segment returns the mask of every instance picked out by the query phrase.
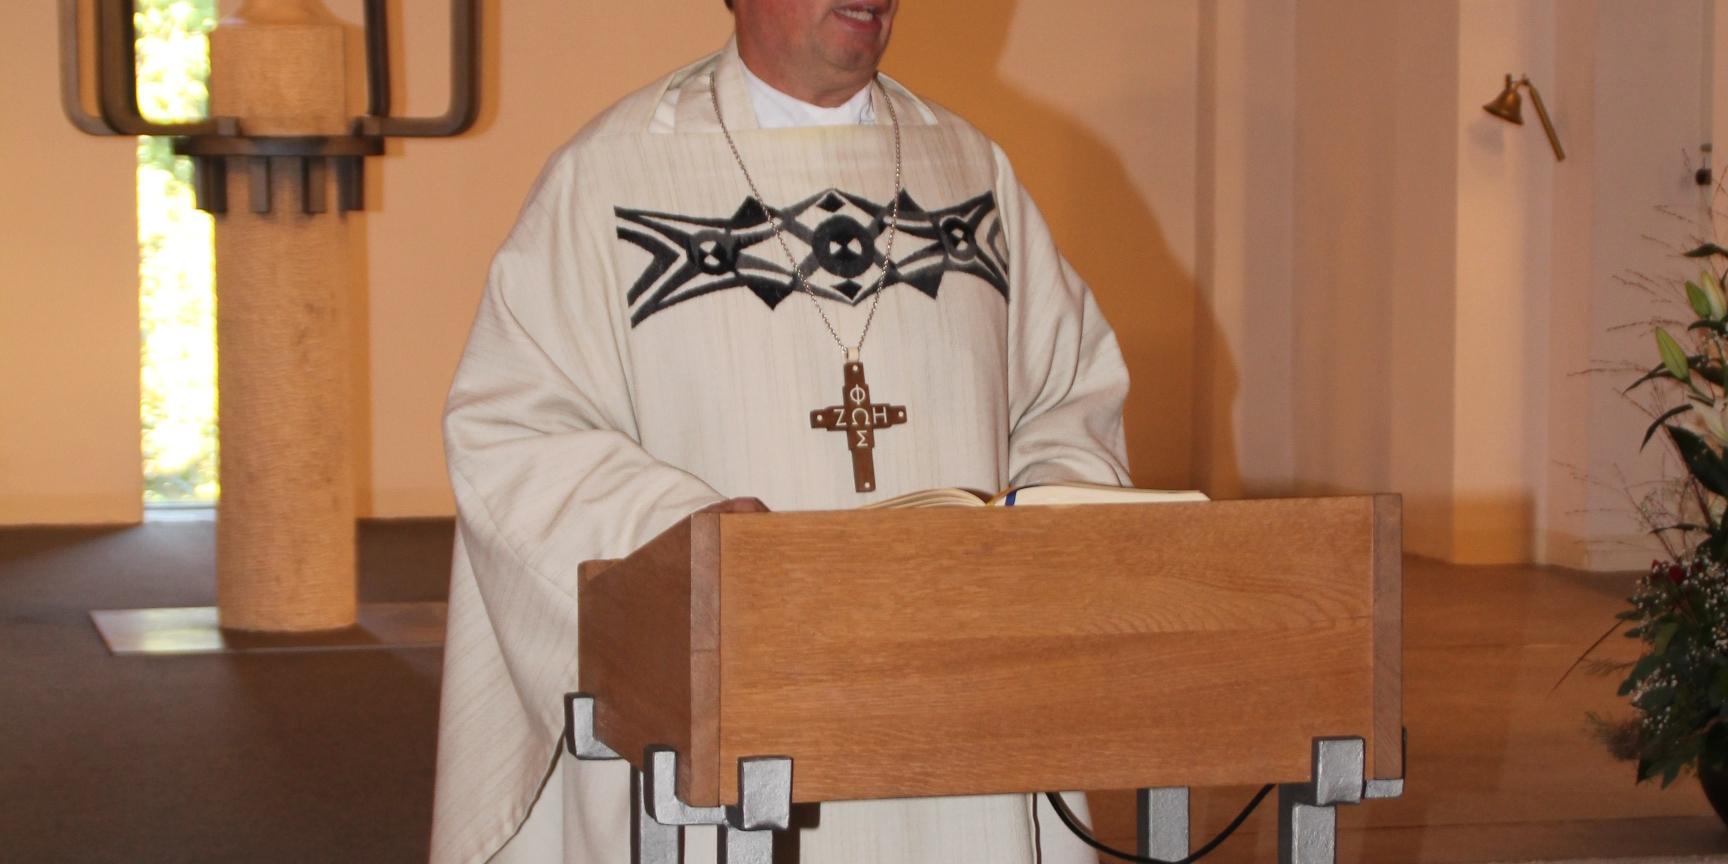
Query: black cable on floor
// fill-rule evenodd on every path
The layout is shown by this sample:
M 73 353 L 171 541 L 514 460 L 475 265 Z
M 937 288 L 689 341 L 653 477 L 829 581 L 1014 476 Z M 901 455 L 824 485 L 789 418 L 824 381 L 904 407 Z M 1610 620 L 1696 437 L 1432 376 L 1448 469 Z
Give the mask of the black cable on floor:
M 1192 864 L 1210 853 L 1235 832 L 1274 788 L 1272 784 L 1267 784 L 1255 795 L 1238 815 L 1216 836 L 1196 851 L 1184 858 L 1173 861 L 1136 855 L 1115 849 L 1099 841 L 1080 825 L 1059 795 L 1055 793 L 1044 793 L 1063 824 L 1083 842 L 1094 849 L 1110 856 L 1137 864 Z

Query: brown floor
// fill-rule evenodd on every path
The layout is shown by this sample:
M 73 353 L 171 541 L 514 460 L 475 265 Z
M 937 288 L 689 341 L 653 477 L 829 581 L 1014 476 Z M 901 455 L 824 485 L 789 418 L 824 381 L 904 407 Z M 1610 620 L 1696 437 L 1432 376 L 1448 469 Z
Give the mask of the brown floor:
M 205 605 L 213 600 L 211 525 L 194 521 L 121 529 L 0 529 L 0 862 L 119 862 L 424 861 L 429 827 L 439 652 L 425 649 L 312 655 L 116 658 L 106 655 L 86 613 L 88 609 Z M 1343 809 L 1340 861 L 1481 862 L 1728 853 L 1728 835 L 1690 780 L 1668 790 L 1633 785 L 1630 766 L 1612 761 L 1590 735 L 1585 714 L 1620 710 L 1613 678 L 1575 675 L 1550 693 L 1562 670 L 1610 623 L 1630 579 L 1528 567 L 1460 568 L 1413 560 L 1406 567 L 1406 721 L 1411 735 L 1406 796 Z M 451 539 L 449 522 L 364 524 L 361 533 L 362 598 L 369 601 L 442 600 Z M 1210 862 L 1272 861 L 1276 822 L 1270 800 Z M 1245 789 L 1198 790 L 1194 804 L 1197 841 L 1221 827 L 1253 793 Z M 1131 793 L 1095 795 L 1096 815 L 1108 840 L 1131 843 Z M 1627 658 L 1633 644 L 1616 636 L 1600 656 Z
M 425 862 L 430 827 L 432 771 L 441 651 L 425 649 L 326 653 L 115 658 L 108 655 L 89 617 L 89 609 L 208 605 L 214 600 L 213 525 L 207 521 L 150 524 L 134 529 L 0 529 L 0 862 L 81 864 L 167 862 Z M 361 526 L 361 596 L 364 601 L 442 600 L 452 540 L 449 521 Z
M 1574 673 L 1556 689 L 1555 684 L 1575 658 L 1610 626 L 1634 577 L 1530 567 L 1460 567 L 1412 558 L 1405 566 L 1405 722 L 1409 733 L 1408 774 L 1405 796 L 1341 809 L 1340 860 L 1373 862 L 1486 862 L 1728 853 L 1728 835 L 1694 782 L 1685 777 L 1668 790 L 1634 784 L 1631 764 L 1612 760 L 1591 733 L 1586 714 L 1624 715 L 1623 703 L 1615 695 L 1618 677 Z M 1276 812 L 1271 799 L 1208 861 L 1275 861 Z M 1196 845 L 1223 827 L 1255 790 L 1199 790 L 1194 806 Z M 1124 792 L 1094 797 L 1101 829 L 1117 841 L 1131 841 L 1133 799 Z M 1594 656 L 1604 659 L 1633 660 L 1637 643 L 1615 635 Z

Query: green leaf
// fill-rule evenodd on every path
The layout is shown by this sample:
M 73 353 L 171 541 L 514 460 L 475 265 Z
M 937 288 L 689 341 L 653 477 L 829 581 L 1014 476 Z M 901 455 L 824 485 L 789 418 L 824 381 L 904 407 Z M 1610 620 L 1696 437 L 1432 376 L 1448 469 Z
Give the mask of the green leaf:
M 1705 769 L 1720 772 L 1728 761 L 1728 727 L 1724 727 L 1720 721 L 1712 724 L 1703 737 L 1695 768 Z
M 1640 446 L 1641 451 L 1653 436 L 1665 423 L 1669 419 L 1692 409 L 1691 403 L 1685 403 L 1665 412 L 1654 420 L 1647 429 Z
M 1656 713 L 1666 710 L 1674 703 L 1677 695 L 1676 689 L 1671 687 L 1647 689 L 1634 703 L 1635 707 L 1647 714 Z
M 1636 779 L 1638 783 L 1646 782 L 1654 776 L 1652 763 L 1646 758 L 1640 758 L 1637 763 L 1636 770 Z
M 1665 654 L 1679 628 L 1678 623 L 1670 621 L 1659 628 L 1652 643 L 1653 651 L 1657 654 Z
M 1710 538 L 1699 545 L 1698 550 L 1704 556 L 1716 561 L 1728 560 L 1728 525 L 1713 526 Z
M 1627 696 L 1640 682 L 1658 669 L 1664 663 L 1664 658 L 1656 654 L 1646 654 L 1637 661 L 1632 670 L 1618 688 L 1618 695 Z
M 1672 531 L 1689 532 L 1703 531 L 1707 530 L 1706 526 L 1687 522 L 1683 522 L 1670 525 L 1663 525 L 1654 527 L 1647 532 L 1651 535 L 1659 535 L 1663 533 Z
M 1659 364 L 1624 389 L 1622 393 L 1628 393 L 1640 386 L 1650 381 L 1661 378 L 1672 378 L 1665 365 Z
M 1702 354 L 1686 356 L 1688 366 L 1700 375 L 1719 386 L 1728 386 L 1728 377 L 1721 365 L 1712 362 Z M 1642 376 L 1624 389 L 1623 393 L 1630 392 L 1645 383 L 1657 379 L 1674 377 L 1663 362 L 1655 366 Z M 1702 321 L 1693 323 L 1688 329 L 1705 329 L 1715 332 L 1728 332 L 1722 324 Z
M 1665 368 L 1672 377 L 1678 381 L 1685 382 L 1690 379 L 1690 367 L 1687 355 L 1676 340 L 1664 328 L 1656 328 L 1655 336 L 1662 361 Z
M 1705 489 L 1719 496 L 1728 496 L 1728 465 L 1695 433 L 1674 425 L 1667 425 L 1667 429 L 1690 473 Z
M 1685 289 L 1688 302 L 1691 308 L 1700 319 L 1708 319 L 1712 318 L 1709 300 L 1703 289 L 1691 281 L 1686 281 Z
M 1706 243 L 1698 247 L 1685 253 L 1685 257 L 1694 258 L 1701 258 L 1716 255 L 1724 257 L 1728 257 L 1728 250 L 1714 243 Z

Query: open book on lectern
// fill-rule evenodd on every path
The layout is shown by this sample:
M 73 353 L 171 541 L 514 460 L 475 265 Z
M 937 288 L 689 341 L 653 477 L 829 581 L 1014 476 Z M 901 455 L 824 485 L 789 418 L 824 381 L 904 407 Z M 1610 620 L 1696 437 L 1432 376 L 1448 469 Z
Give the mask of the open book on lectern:
M 1112 504 L 1202 502 L 1210 500 L 1204 493 L 1194 490 L 1173 491 L 1144 489 L 1081 483 L 1041 484 L 1007 488 L 993 495 L 959 487 L 937 488 L 909 493 L 864 506 L 858 509 L 910 509 L 940 507 L 999 507 L 1092 504 Z

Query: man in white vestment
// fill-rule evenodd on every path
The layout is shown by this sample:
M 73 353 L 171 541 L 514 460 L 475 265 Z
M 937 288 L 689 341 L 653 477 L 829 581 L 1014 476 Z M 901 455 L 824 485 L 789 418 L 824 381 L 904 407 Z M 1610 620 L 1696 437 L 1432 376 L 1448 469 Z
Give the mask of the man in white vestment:
M 623 762 L 577 762 L 561 755 L 564 694 L 578 689 L 576 570 L 583 560 L 621 557 L 693 512 L 733 497 L 757 497 L 773 510 L 847 509 L 927 487 L 984 489 L 1063 481 L 1127 485 L 1121 412 L 1128 381 L 1118 347 L 1087 287 L 1063 259 L 1001 150 L 965 121 L 877 73 L 898 0 L 735 0 L 735 38 L 723 49 L 628 96 L 596 118 L 550 160 L 495 261 L 447 405 L 444 435 L 459 515 L 444 674 L 432 860 L 438 864 L 629 861 L 629 767 Z M 1028 795 L 823 803 L 818 826 L 799 832 L 803 862 L 1073 862 L 1097 860 Z M 845 380 L 866 373 L 875 403 L 905 407 L 902 417 L 877 419 L 867 466 L 855 461 L 854 430 L 813 428 L 812 410 L 840 404 Z M 691 835 L 686 860 L 713 860 L 713 842 Z

